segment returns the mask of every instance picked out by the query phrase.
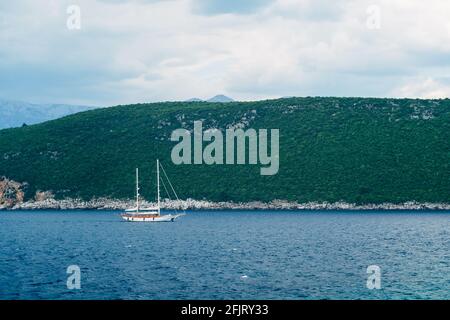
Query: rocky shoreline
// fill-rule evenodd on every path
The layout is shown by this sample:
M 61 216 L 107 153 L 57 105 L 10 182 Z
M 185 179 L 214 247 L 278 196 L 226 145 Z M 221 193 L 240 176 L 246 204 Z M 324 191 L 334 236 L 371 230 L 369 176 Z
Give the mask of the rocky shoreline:
M 202 200 L 186 199 L 188 200 L 166 200 L 161 203 L 162 208 L 168 210 L 269 210 L 450 210 L 450 203 L 429 203 L 407 202 L 399 204 L 387 203 L 358 205 L 349 203 L 341 202 L 332 203 L 322 202 L 299 203 L 280 200 L 275 200 L 267 203 L 259 202 L 248 202 L 244 203 L 226 202 L 213 202 Z M 18 203 L 11 206 L 0 205 L 0 210 L 121 210 L 135 206 L 134 200 L 121 200 L 113 199 L 99 198 L 88 201 L 84 201 L 79 199 L 66 199 L 62 200 L 46 199 L 38 201 L 34 200 Z M 154 203 L 143 201 L 142 206 L 144 207 L 156 205 Z

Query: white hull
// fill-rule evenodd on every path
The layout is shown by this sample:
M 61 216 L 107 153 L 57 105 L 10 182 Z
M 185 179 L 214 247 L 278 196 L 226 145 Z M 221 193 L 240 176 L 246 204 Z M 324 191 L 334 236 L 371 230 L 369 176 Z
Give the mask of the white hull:
M 139 192 L 139 172 L 137 167 L 136 172 L 136 205 L 134 208 L 126 209 L 124 213 L 121 214 L 121 216 L 125 221 L 134 222 L 172 222 L 179 217 L 186 214 L 179 214 L 171 215 L 173 214 L 161 215 L 160 212 L 160 176 L 159 174 L 160 164 L 158 159 L 156 163 L 157 167 L 157 206 L 148 208 L 141 208 L 139 201 L 140 197 Z M 161 167 L 174 194 L 179 201 L 178 197 L 169 179 L 165 173 L 164 169 L 161 164 Z M 169 196 L 170 199 L 170 193 Z
M 163 215 L 152 217 L 139 217 L 138 215 L 134 216 L 128 215 L 122 215 L 122 217 L 125 221 L 132 222 L 171 222 L 175 221 L 175 219 L 183 215 L 184 214 L 180 214 L 174 215 L 169 214 L 167 215 Z

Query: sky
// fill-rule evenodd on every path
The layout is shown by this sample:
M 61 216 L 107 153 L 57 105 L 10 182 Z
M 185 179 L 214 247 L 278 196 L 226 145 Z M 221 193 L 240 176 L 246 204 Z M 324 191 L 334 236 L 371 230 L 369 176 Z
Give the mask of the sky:
M 221 93 L 242 101 L 277 98 L 285 96 L 343 96 L 441 98 L 450 97 L 450 0 L 346 0 L 133 0 L 16 0 L 0 2 L 0 98 L 38 103 L 62 103 L 104 106 L 131 103 L 182 100 L 198 97 L 204 99 Z

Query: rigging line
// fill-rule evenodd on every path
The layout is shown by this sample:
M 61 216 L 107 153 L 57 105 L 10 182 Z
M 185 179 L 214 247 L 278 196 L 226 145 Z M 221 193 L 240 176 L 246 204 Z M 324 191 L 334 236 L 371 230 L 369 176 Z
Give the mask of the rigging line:
M 162 184 L 169 198 L 169 200 L 172 200 L 171 196 L 167 189 L 165 184 L 164 179 L 161 179 Z M 178 214 L 178 210 L 176 209 L 175 208 L 175 213 Z
M 160 165 L 163 172 L 169 184 L 177 199 L 178 201 L 179 199 L 179 198 L 177 194 L 170 181 L 170 180 L 167 175 L 163 166 L 162 167 L 162 163 L 160 161 Z
M 160 178 L 161 183 L 162 183 L 165 190 L 170 200 L 172 200 L 172 198 L 170 192 L 168 190 L 164 181 L 164 177 L 162 175 Z
M 170 180 L 167 175 L 165 170 L 161 162 L 159 162 L 159 164 L 164 174 L 164 175 L 166 178 L 174 194 L 178 201 L 180 202 L 180 200 L 175 190 L 172 185 Z M 185 215 L 185 211 L 183 208 L 182 210 Z M 176 212 L 178 212 L 177 209 Z
M 167 189 L 163 179 L 161 179 L 161 182 L 163 186 L 165 191 L 166 191 L 167 195 L 169 198 L 170 201 L 171 199 L 171 198 L 170 194 Z

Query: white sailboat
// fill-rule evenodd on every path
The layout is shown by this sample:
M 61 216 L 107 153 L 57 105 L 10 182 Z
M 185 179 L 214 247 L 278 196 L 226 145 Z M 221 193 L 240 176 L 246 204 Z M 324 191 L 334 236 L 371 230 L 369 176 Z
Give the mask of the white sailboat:
M 157 160 L 157 206 L 148 208 L 141 208 L 139 200 L 139 171 L 140 170 L 136 169 L 136 207 L 125 210 L 121 215 L 124 220 L 131 222 L 172 222 L 179 217 L 186 214 L 171 214 L 161 215 L 160 204 L 160 176 L 159 172 L 160 166 L 159 160 Z M 166 179 L 167 179 L 172 190 L 176 197 L 176 194 L 166 174 Z

